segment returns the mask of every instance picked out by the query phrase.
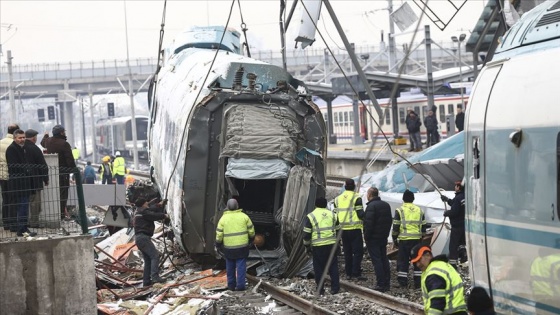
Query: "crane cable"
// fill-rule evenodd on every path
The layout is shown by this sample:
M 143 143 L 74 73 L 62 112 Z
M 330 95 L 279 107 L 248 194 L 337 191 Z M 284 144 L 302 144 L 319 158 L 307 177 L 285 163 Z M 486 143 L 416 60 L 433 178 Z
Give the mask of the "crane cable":
M 248 29 L 246 24 L 244 21 L 242 11 L 241 4 L 240 0 L 237 0 L 239 8 L 239 10 L 241 21 L 240 27 L 243 32 L 245 40 L 245 41 L 243 44 L 247 52 L 247 56 L 251 59 L 251 55 L 249 46 L 248 42 L 247 31 Z

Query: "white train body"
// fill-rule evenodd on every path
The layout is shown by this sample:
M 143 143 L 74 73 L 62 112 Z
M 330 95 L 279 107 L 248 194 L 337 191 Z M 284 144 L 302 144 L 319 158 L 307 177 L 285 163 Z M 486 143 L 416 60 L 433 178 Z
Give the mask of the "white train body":
M 150 161 L 154 180 L 162 197 L 169 198 L 168 209 L 172 217 L 172 226 L 182 245 L 192 257 L 204 261 L 213 258 L 216 225 L 228 199 L 234 197 L 238 198 L 240 205 L 253 221 L 257 232 L 265 238 L 265 244 L 260 250 L 263 255 L 270 257 L 299 250 L 300 244 L 292 244 L 300 228 L 292 225 L 300 221 L 307 212 L 312 211 L 316 196 L 324 196 L 325 188 L 323 157 L 326 153 L 326 128 L 318 107 L 310 101 L 311 97 L 298 93 L 306 89 L 282 69 L 235 53 L 237 46 L 234 33 L 227 34 L 232 41 L 215 51 L 224 28 L 197 28 L 204 36 L 185 36 L 189 40 L 202 40 L 207 42 L 183 45 L 177 42 L 161 69 L 153 93 L 155 101 L 151 106 L 152 115 L 149 135 Z M 291 246 L 288 251 L 282 245 Z
M 523 314 L 560 314 L 560 181 L 560 108 L 557 97 L 560 84 L 560 1 L 547 1 L 526 14 L 504 37 L 493 59 L 481 72 L 474 85 L 466 115 L 465 152 L 467 231 L 467 243 L 469 251 L 472 284 L 487 287 L 492 294 L 498 313 Z M 546 259 L 553 259 L 556 263 L 542 271 L 542 262 Z
M 378 102 L 382 109 L 384 114 L 384 119 L 380 121 L 376 112 L 372 110 L 368 100 L 364 101 L 364 105 L 369 109 L 375 119 L 380 122 L 382 128 L 380 130 L 360 103 L 359 108 L 359 125 L 360 135 L 363 140 L 380 139 L 384 138 L 383 133 L 388 137 L 394 137 L 391 113 L 390 104 L 388 99 L 380 99 Z M 434 97 L 434 104 L 437 108 L 436 115 L 439 123 L 438 128 L 440 135 L 444 138 L 448 136 L 448 122 L 453 125 L 453 133 L 459 132 L 454 125 L 454 120 L 459 108 L 464 111 L 468 105 L 469 94 L 463 96 L 457 95 L 439 95 Z M 338 142 L 342 143 L 352 141 L 354 130 L 353 112 L 352 99 L 346 96 L 340 96 L 333 101 L 332 109 L 333 113 L 333 132 L 330 134 L 335 134 Z M 406 127 L 405 120 L 408 108 L 412 108 L 417 114 L 418 112 L 423 125 L 424 118 L 428 115 L 428 101 L 425 95 L 419 94 L 398 98 L 399 136 L 408 137 L 408 131 Z M 316 101 L 321 109 L 325 120 L 328 121 L 327 108 L 325 101 Z M 421 135 L 425 138 L 426 132 L 424 124 L 421 128 Z M 449 116 L 453 117 L 453 120 L 447 121 Z

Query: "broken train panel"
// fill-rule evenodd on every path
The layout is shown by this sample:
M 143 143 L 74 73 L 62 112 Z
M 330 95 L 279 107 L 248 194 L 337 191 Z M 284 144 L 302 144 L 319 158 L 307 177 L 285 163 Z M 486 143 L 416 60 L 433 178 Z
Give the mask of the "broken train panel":
M 315 197 L 325 195 L 324 159 L 326 154 L 326 127 L 319 109 L 312 103 L 301 82 L 295 80 L 281 68 L 223 50 L 193 48 L 184 49 L 169 57 L 158 76 L 155 93 L 150 130 L 150 160 L 154 181 L 161 195 L 169 199 L 168 210 L 172 218 L 172 226 L 185 250 L 198 262 L 212 262 L 215 258 L 214 248 L 215 228 L 228 199 L 235 196 L 254 224 L 257 232 L 265 241 L 254 255 L 270 258 L 279 257 L 286 251 L 296 258 L 304 253 L 298 243 L 302 221 L 307 213 L 313 210 Z

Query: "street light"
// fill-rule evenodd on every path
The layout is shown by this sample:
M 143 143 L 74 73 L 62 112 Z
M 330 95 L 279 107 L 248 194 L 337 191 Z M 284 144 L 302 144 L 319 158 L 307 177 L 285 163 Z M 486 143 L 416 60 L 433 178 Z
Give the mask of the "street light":
M 462 69 L 461 50 L 461 43 L 465 40 L 466 36 L 464 33 L 459 35 L 459 38 L 455 37 L 457 36 L 452 36 L 451 38 L 453 42 L 458 44 L 459 63 L 460 71 L 460 83 L 462 84 L 463 79 L 462 74 Z M 463 110 L 464 106 L 464 98 L 463 87 L 462 85 L 460 86 L 461 92 L 461 107 Z

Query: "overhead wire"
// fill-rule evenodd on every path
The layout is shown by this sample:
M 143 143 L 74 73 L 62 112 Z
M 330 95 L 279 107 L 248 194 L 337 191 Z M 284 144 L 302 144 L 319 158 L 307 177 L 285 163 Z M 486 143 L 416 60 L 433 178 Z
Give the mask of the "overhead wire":
M 241 21 L 240 27 L 244 35 L 245 41 L 243 44 L 247 52 L 247 55 L 250 59 L 251 57 L 250 49 L 249 47 L 247 33 L 248 28 L 247 27 L 246 23 L 244 22 L 241 5 L 241 1 L 239 0 L 238 1 L 239 10 Z
M 364 109 L 368 114 L 369 118 L 374 122 L 378 129 L 378 133 L 381 133 L 386 142 L 389 149 L 393 154 L 401 158 L 408 163 L 409 167 L 416 169 L 416 168 L 406 157 L 394 150 L 388 137 L 382 129 L 384 118 L 390 108 L 385 108 L 384 114 L 380 117 L 381 123 L 378 122 L 373 116 L 371 112 L 360 99 L 360 102 Z M 358 97 L 358 93 L 350 81 L 347 75 L 334 54 L 331 48 L 326 41 L 323 35 L 311 17 L 312 16 L 302 0 L 302 6 L 308 15 L 316 30 L 339 69 L 351 88 L 355 96 Z M 406 65 L 407 61 L 411 54 L 411 50 L 406 52 L 406 53 L 399 69 L 396 82 L 393 86 L 390 99 L 393 100 L 398 90 L 398 84 L 400 81 Z M 421 24 L 422 18 L 425 14 L 425 10 L 428 4 L 428 1 L 426 1 L 420 17 L 417 22 L 410 43 L 410 47 L 413 44 Z M 378 137 L 372 137 L 372 141 L 366 157 L 368 161 L 372 155 L 377 138 Z M 328 269 L 325 268 L 319 284 L 317 287 L 316 296 L 320 293 L 318 289 L 322 287 L 326 277 Z M 442 196 L 441 192 L 437 188 L 433 181 L 422 173 L 418 172 L 426 181 L 435 188 L 438 193 Z M 336 252 L 336 246 L 334 246 L 330 254 L 326 265 L 328 266 L 332 261 Z M 366 173 L 366 164 L 363 165 L 357 185 L 358 191 L 361 183 L 361 177 Z M 340 242 L 342 234 L 342 230 L 337 233 L 336 245 Z M 441 227 L 436 239 L 440 234 L 442 229 Z M 442 228 L 445 221 L 445 217 L 442 223 Z

